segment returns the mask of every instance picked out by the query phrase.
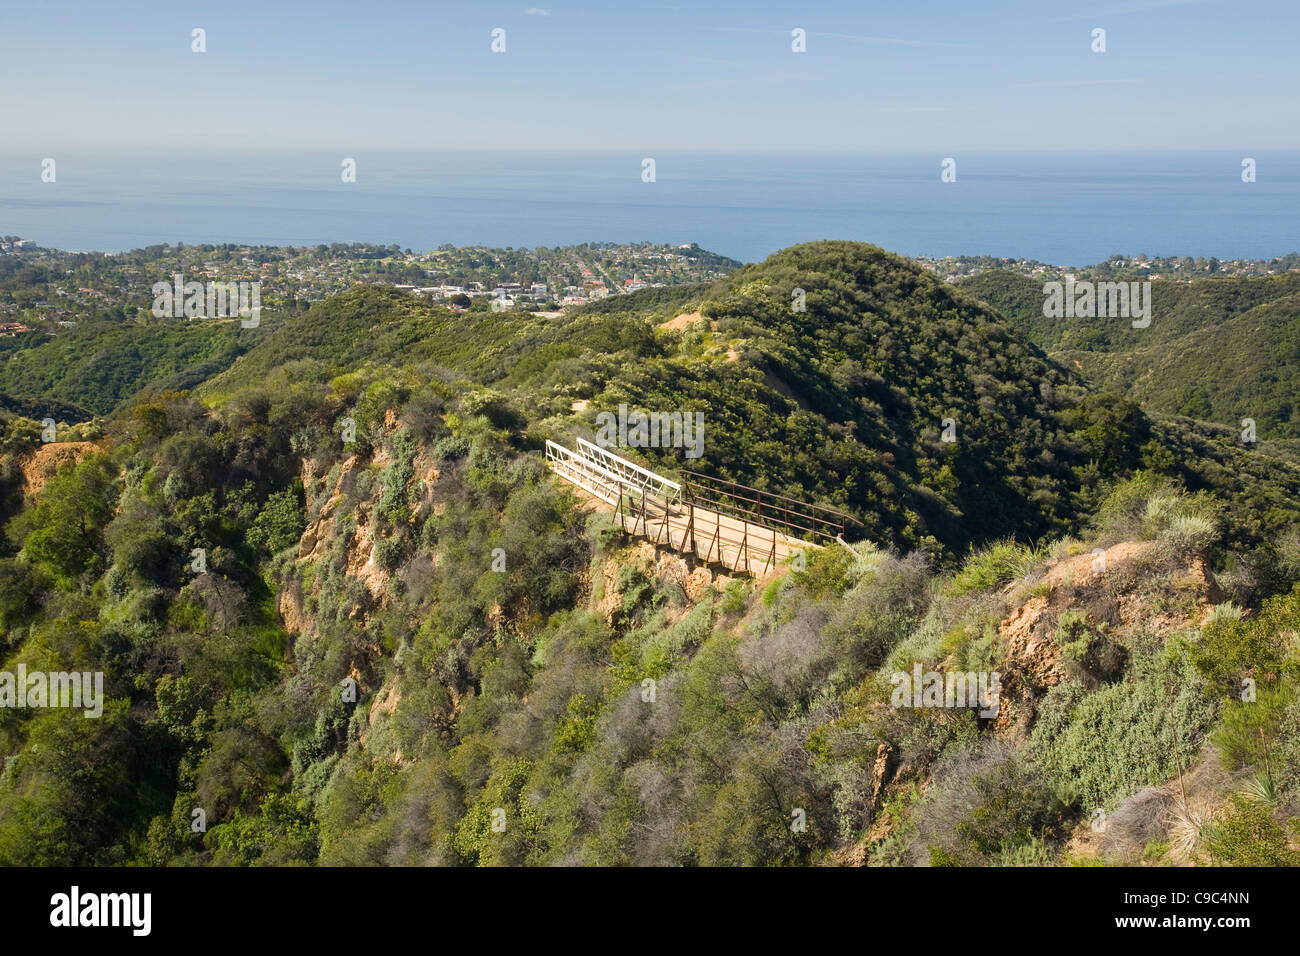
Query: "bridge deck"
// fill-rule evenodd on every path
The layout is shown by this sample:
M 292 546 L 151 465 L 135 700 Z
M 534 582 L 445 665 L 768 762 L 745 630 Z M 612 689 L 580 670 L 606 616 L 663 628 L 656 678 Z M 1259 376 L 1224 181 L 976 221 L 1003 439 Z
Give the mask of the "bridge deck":
M 585 455 L 585 443 L 576 452 L 547 441 L 547 459 L 552 471 L 613 508 L 623 532 L 643 537 L 709 563 L 720 563 L 732 571 L 763 575 L 790 558 L 793 553 L 821 547 L 789 535 L 777 529 L 695 505 L 680 498 L 680 485 L 601 449 L 600 457 Z

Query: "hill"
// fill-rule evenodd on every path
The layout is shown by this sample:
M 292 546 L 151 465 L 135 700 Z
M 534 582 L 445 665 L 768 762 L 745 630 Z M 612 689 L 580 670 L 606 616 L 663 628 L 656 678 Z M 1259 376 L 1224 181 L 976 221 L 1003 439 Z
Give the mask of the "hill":
M 204 383 L 199 392 L 213 400 L 254 383 L 279 388 L 294 380 L 325 382 L 358 366 L 445 369 L 491 389 L 528 424 L 532 439 L 594 433 L 598 415 L 620 407 L 703 413 L 706 435 L 700 460 L 685 459 L 683 449 L 643 449 L 646 459 L 664 470 L 688 467 L 804 500 L 845 509 L 861 518 L 871 539 L 950 555 L 1004 534 L 1033 538 L 1069 528 L 1097 483 L 1085 474 L 1090 461 L 1106 469 L 1137 464 L 1148 436 L 1146 423 L 1113 399 L 1086 395 L 1073 374 L 1015 336 L 998 314 L 902 259 L 861 243 L 815 243 L 789 250 L 679 299 L 676 308 L 698 308 L 710 324 L 679 330 L 658 329 L 665 312 L 659 299 L 628 297 L 622 308 L 590 307 L 554 319 L 504 313 L 456 314 L 373 288 L 346 293 L 271 328 L 236 366 Z M 796 288 L 804 290 L 803 312 L 791 308 Z
M 238 323 L 218 322 L 136 323 L 97 321 L 62 330 L 58 335 L 30 335 L 1 341 L 0 392 L 8 392 L 28 407 L 50 402 L 53 407 L 80 406 L 83 415 L 108 415 L 145 388 L 191 388 L 233 363 L 252 344 L 251 331 L 238 329 Z M 77 409 L 66 407 L 63 414 L 76 415 Z
M 1041 282 L 1004 272 L 987 272 L 960 283 L 961 288 L 1004 313 L 1022 335 L 1099 386 L 1119 390 L 1151 412 L 1195 417 L 1240 429 L 1241 418 L 1254 418 L 1260 440 L 1282 441 L 1300 439 L 1300 409 L 1294 400 L 1300 381 L 1300 274 L 1247 278 L 1207 278 L 1188 283 L 1154 281 L 1151 327 L 1136 330 L 1120 319 L 1050 319 L 1043 316 L 1043 287 Z

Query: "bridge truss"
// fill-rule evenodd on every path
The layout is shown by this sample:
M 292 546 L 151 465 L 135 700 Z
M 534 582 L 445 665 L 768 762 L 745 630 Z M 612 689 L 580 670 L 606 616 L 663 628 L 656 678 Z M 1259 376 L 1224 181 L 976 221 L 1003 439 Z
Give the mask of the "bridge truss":
M 822 547 L 822 542 L 837 542 L 847 547 L 843 535 L 858 521 L 847 514 L 698 473 L 685 471 L 683 483 L 666 478 L 580 438 L 576 451 L 547 440 L 546 459 L 552 471 L 615 509 L 615 519 L 624 533 L 639 536 L 710 563 L 719 563 L 734 572 L 763 575 L 796 553 Z

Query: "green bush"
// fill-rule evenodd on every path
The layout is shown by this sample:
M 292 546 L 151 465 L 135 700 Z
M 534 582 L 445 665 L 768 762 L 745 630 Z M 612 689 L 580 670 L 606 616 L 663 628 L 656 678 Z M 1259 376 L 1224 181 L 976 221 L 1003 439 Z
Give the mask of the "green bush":
M 1300 853 L 1290 848 L 1285 830 L 1280 826 L 1269 808 L 1240 794 L 1234 794 L 1226 811 L 1211 828 L 1206 847 L 1212 864 L 1222 866 L 1253 866 L 1257 867 L 1300 866 Z M 1296 818 L 1291 819 L 1293 832 L 1299 830 Z
M 1204 684 L 1187 662 L 1171 657 L 1161 662 L 1160 672 L 1144 678 L 1131 678 L 1101 687 L 1090 694 L 1078 682 L 1065 682 L 1052 688 L 1041 703 L 1039 718 L 1030 737 L 1030 750 L 1046 775 L 1059 786 L 1074 789 L 1089 807 L 1108 807 L 1145 786 L 1163 783 L 1178 772 L 1180 756 L 1185 770 L 1216 714 L 1213 704 L 1204 696 Z
M 394 571 L 400 566 L 404 552 L 404 537 L 400 534 L 395 534 L 379 538 L 374 544 L 374 556 L 376 563 L 385 570 L 390 572 Z
M 306 519 L 302 503 L 302 490 L 300 485 L 270 494 L 245 536 L 250 546 L 275 554 L 297 545 L 306 526 Z
M 950 755 L 936 771 L 934 787 L 922 805 L 925 811 L 917 838 L 931 865 L 960 866 L 989 865 L 1027 852 L 1033 847 L 1056 843 L 1064 837 L 1073 806 L 1025 755 L 998 744 L 990 743 Z
M 1023 576 L 1037 556 L 1034 550 L 1010 540 L 1003 540 L 971 555 L 949 585 L 950 594 L 959 596 L 975 591 L 991 590 Z
M 1280 745 L 1279 730 L 1284 713 L 1296 695 L 1286 686 L 1263 685 L 1257 688 L 1253 700 L 1229 700 L 1224 703 L 1221 722 L 1215 729 L 1213 740 L 1226 767 L 1235 770 L 1245 767 L 1264 767 L 1272 751 Z
M 95 454 L 75 466 L 65 467 L 47 482 L 35 506 L 9 521 L 8 533 L 11 540 L 22 548 L 30 560 L 47 568 L 66 589 L 81 575 L 88 572 L 98 575 L 105 567 L 103 529 L 113 515 L 117 497 L 116 470 L 107 457 Z
M 1062 613 L 1057 621 L 1056 642 L 1060 645 L 1062 656 L 1073 676 L 1100 681 L 1110 680 L 1122 673 L 1127 660 L 1127 651 L 1108 636 L 1109 625 L 1105 621 L 1092 623 L 1088 612 L 1072 609 Z
M 1300 653 L 1295 641 L 1295 622 L 1300 619 L 1300 584 L 1288 594 L 1275 596 L 1264 603 L 1257 618 L 1253 620 L 1229 615 L 1215 615 L 1206 623 L 1199 638 L 1190 645 L 1190 657 L 1200 672 L 1223 697 L 1231 699 L 1240 699 L 1246 677 L 1254 680 L 1257 686 L 1275 683 L 1286 677 L 1293 684 L 1300 684 Z

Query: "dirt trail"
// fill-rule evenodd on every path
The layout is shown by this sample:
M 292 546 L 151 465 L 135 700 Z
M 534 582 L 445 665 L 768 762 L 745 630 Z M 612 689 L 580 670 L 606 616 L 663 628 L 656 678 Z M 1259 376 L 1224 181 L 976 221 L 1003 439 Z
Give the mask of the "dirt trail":
M 658 328 L 666 330 L 678 330 L 686 328 L 691 325 L 698 322 L 707 322 L 708 320 L 698 312 L 693 312 L 689 313 L 684 313 L 660 324 Z

